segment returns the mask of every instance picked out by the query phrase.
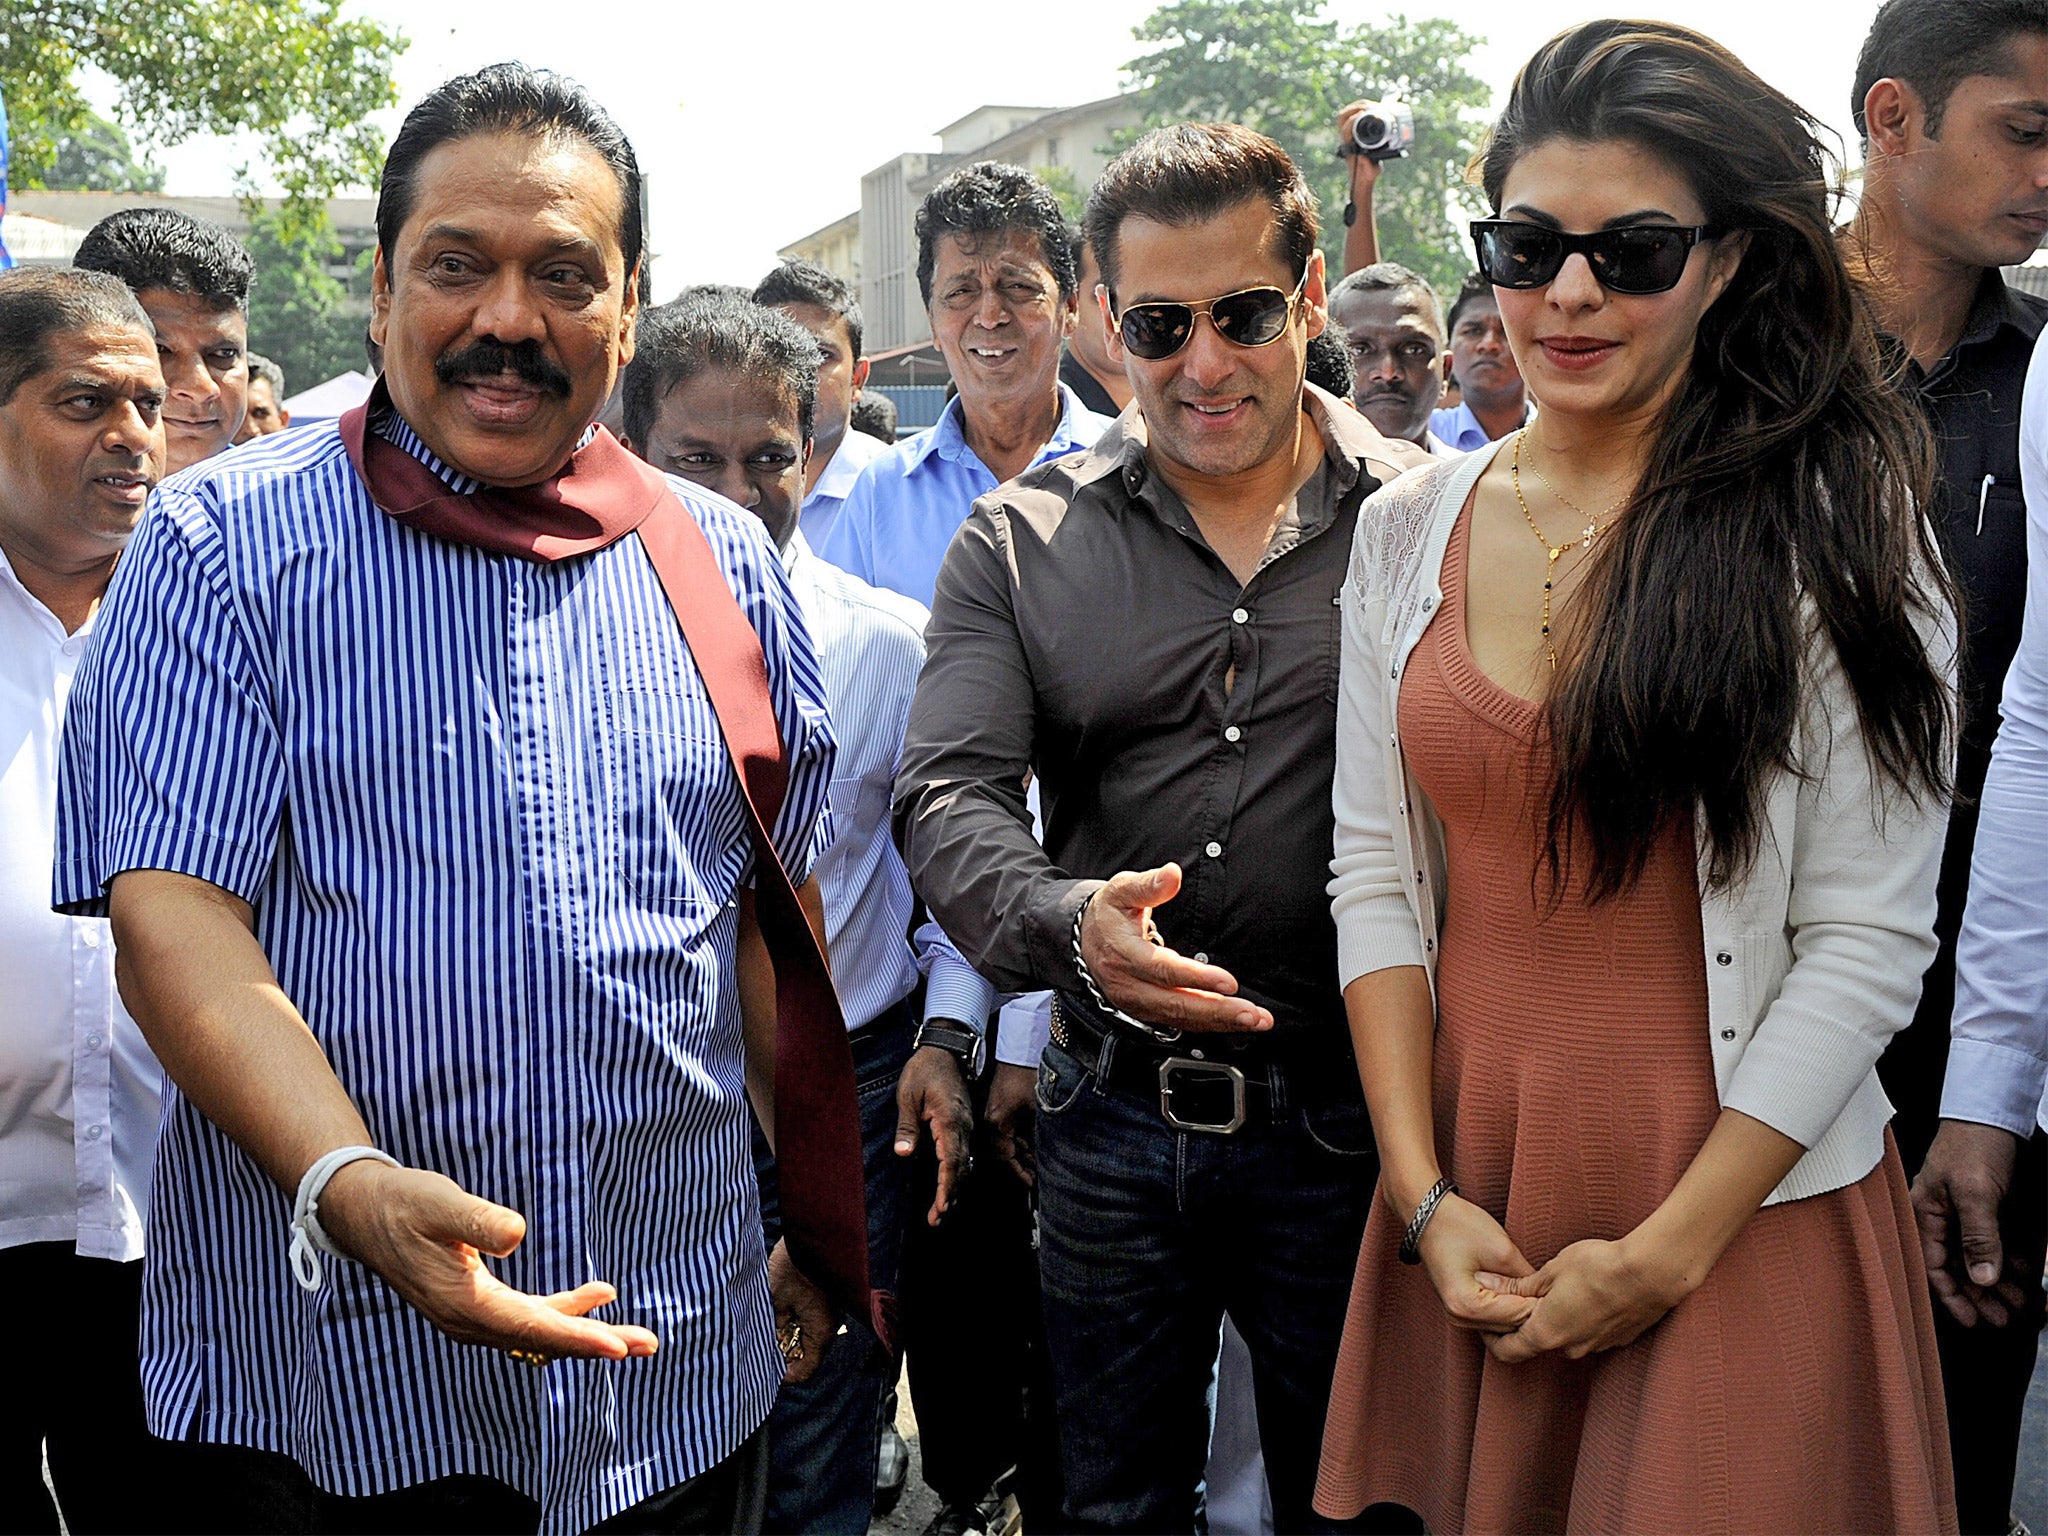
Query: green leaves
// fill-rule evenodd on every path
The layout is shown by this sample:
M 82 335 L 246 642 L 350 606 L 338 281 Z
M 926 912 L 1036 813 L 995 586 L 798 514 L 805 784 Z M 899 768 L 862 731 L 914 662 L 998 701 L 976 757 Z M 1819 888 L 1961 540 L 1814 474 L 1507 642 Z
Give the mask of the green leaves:
M 1459 225 L 1481 206 L 1463 176 L 1483 133 L 1475 115 L 1489 104 L 1490 91 L 1464 64 L 1479 40 L 1448 20 L 1390 17 L 1381 25 L 1346 26 L 1323 17 L 1321 0 L 1305 5 L 1282 0 L 1170 0 L 1136 29 L 1140 42 L 1158 45 L 1126 67 L 1131 87 L 1141 93 L 1148 127 L 1189 119 L 1237 122 L 1271 135 L 1294 158 L 1322 202 L 1325 247 L 1335 266 L 1344 233 L 1338 214 L 1347 198 L 1348 175 L 1335 154 L 1335 120 L 1342 106 L 1361 97 L 1400 96 L 1415 110 L 1417 141 L 1408 158 L 1388 164 L 1375 189 L 1382 257 L 1420 270 L 1448 298 L 1473 263 Z
M 147 147 L 168 147 L 196 136 L 250 131 L 262 137 L 265 161 L 288 198 L 300 203 L 322 199 L 343 186 L 374 186 L 383 159 L 382 135 L 367 119 L 397 101 L 392 67 L 406 40 L 368 20 L 348 18 L 335 0 L 11 0 L 0 13 L 0 89 L 8 104 L 13 132 L 13 181 L 23 187 L 40 186 L 53 167 L 58 140 L 87 130 L 91 115 L 76 82 L 79 68 L 88 63 L 114 78 L 120 89 L 117 113 L 126 127 Z
M 368 306 L 359 298 L 351 302 L 349 288 L 328 270 L 343 254 L 321 207 L 317 224 L 292 218 L 285 209 L 255 213 L 245 242 L 256 264 L 256 278 L 249 309 L 250 346 L 278 364 L 285 374 L 287 390 L 295 393 L 365 363 L 363 341 Z

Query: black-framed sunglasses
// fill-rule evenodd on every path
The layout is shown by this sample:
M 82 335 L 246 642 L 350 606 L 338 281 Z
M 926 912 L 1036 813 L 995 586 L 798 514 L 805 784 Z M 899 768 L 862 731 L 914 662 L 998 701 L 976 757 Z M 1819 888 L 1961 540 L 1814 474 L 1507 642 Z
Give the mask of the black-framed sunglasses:
M 1306 271 L 1291 294 L 1273 286 L 1254 287 L 1196 303 L 1150 302 L 1128 305 L 1115 320 L 1125 348 L 1141 359 L 1156 361 L 1170 357 L 1183 348 L 1194 334 L 1197 316 L 1206 313 L 1223 339 L 1242 347 L 1262 347 L 1277 341 L 1287 328 L 1294 309 L 1305 289 Z
M 1552 281 L 1572 253 L 1584 255 L 1596 280 L 1611 292 L 1634 295 L 1663 293 L 1678 285 L 1694 245 L 1719 238 L 1724 231 L 1714 226 L 1631 225 L 1576 235 L 1533 223 L 1502 219 L 1474 220 L 1470 226 L 1480 270 L 1494 286 L 1512 289 L 1538 288 Z

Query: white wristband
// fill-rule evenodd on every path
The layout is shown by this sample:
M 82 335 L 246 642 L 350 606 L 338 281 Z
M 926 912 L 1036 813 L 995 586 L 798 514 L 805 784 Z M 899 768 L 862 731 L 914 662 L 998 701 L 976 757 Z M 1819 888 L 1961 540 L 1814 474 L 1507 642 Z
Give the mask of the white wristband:
M 318 1201 L 335 1172 L 356 1161 L 375 1161 L 394 1168 L 401 1166 L 396 1159 L 375 1148 L 361 1145 L 335 1149 L 315 1161 L 302 1176 L 294 1202 L 289 1257 L 295 1278 L 306 1291 L 318 1290 L 324 1280 L 320 1252 L 339 1255 L 317 1220 Z

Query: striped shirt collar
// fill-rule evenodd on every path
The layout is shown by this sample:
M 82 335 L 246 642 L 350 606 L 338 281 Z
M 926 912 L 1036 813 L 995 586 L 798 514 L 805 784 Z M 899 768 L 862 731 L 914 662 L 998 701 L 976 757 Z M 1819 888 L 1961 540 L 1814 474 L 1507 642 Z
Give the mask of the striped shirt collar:
M 370 429 L 426 466 L 456 495 L 471 495 L 486 488 L 485 482 L 456 470 L 439 459 L 395 408 L 376 411 L 369 424 Z M 585 429 L 576 446 L 577 452 L 594 440 L 598 427 L 593 423 Z

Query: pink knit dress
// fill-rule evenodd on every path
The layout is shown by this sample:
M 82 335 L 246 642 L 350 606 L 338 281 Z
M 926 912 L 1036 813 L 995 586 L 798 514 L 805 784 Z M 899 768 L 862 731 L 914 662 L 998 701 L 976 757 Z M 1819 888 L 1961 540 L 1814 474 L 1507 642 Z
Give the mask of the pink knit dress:
M 1888 1137 L 1883 1162 L 1856 1185 L 1759 1211 L 1700 1288 L 1633 1344 L 1575 1362 L 1555 1354 L 1512 1366 L 1493 1361 L 1476 1335 L 1452 1328 L 1423 1269 L 1396 1262 L 1401 1223 L 1377 1203 L 1364 1237 L 1324 1441 L 1316 1508 L 1340 1519 L 1382 1500 L 1416 1509 L 1432 1532 L 1955 1532 L 1956 1518 L 1930 1302 L 1901 1166 Z M 1539 737 L 1539 707 L 1498 687 L 1476 668 L 1464 638 L 1468 507 L 1446 551 L 1441 609 L 1410 658 L 1398 713 L 1409 761 L 1444 824 L 1449 868 L 1434 1057 L 1434 1120 L 1442 1165 L 1468 1198 L 1495 1215 L 1536 1267 L 1580 1238 L 1620 1239 L 1660 1205 L 1703 1143 L 1719 1111 L 1710 1053 L 1701 921 L 1691 828 L 1673 828 L 1634 889 L 1596 908 L 1569 891 L 1554 907 L 1536 876 L 1551 765 Z

